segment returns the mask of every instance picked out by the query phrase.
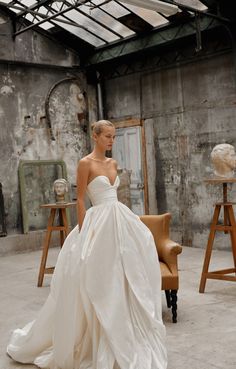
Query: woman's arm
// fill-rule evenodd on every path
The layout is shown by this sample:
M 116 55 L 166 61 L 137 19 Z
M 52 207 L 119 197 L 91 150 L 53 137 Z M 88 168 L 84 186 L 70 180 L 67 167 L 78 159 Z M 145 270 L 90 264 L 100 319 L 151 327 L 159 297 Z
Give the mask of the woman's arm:
M 81 230 L 86 211 L 84 200 L 85 195 L 88 181 L 89 169 L 89 164 L 88 164 L 86 159 L 81 159 L 78 165 L 77 172 L 77 215 L 79 230 Z

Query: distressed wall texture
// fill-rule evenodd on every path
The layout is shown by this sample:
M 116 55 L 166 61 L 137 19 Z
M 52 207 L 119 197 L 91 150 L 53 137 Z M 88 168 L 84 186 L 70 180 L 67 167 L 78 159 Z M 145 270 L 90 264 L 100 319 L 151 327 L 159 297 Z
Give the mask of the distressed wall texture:
M 1 35 L 0 40 L 0 58 L 1 62 L 6 61 L 14 62 L 36 63 L 34 64 L 54 65 L 64 67 L 70 67 L 73 65 L 79 65 L 79 59 L 77 54 L 69 50 L 64 46 L 44 35 L 30 30 L 30 31 L 25 32 L 16 37 L 14 41 L 12 36 L 13 26 L 12 22 L 9 16 L 0 9 L 0 31 Z
M 83 128 L 87 123 L 88 110 L 86 92 L 87 87 L 85 79 L 81 73 L 77 73 L 72 67 L 79 64 L 78 56 L 71 51 L 38 33 L 29 31 L 13 40 L 11 36 L 11 21 L 5 14 L 0 14 L 0 30 L 1 34 L 0 43 L 0 155 L 1 159 L 0 172 L 0 182 L 2 183 L 7 215 L 7 225 L 8 233 L 13 233 L 21 232 L 21 213 L 18 177 L 18 167 L 20 159 L 27 160 L 64 160 L 67 166 L 68 178 L 71 184 L 75 183 L 77 160 L 87 153 L 88 147 L 87 135 Z M 52 140 L 45 117 L 45 102 L 48 95 L 48 111 L 51 122 L 53 135 L 56 140 Z M 64 80 L 73 76 L 75 80 Z M 47 95 L 51 89 L 51 94 Z M 37 221 L 35 227 L 37 230 Z
M 106 108 L 107 118 L 114 119 L 119 119 L 127 117 L 140 117 L 145 120 L 147 143 L 148 170 L 149 182 L 152 187 L 149 193 L 152 197 L 155 190 L 158 214 L 168 211 L 172 213 L 172 234 L 175 239 L 185 245 L 205 247 L 209 231 L 209 226 L 213 211 L 213 203 L 222 199 L 222 190 L 220 186 L 206 186 L 202 180 L 212 174 L 209 158 L 212 147 L 219 143 L 226 142 L 236 146 L 236 130 L 235 126 L 236 110 L 236 81 L 234 60 L 231 52 L 206 59 L 199 60 L 180 66 L 175 65 L 171 68 L 145 73 L 138 73 L 111 79 L 105 80 Z M 227 235 L 217 235 L 216 247 L 225 248 L 229 246 Z M 235 201 L 236 197 L 236 188 L 230 186 L 229 198 Z M 156 212 L 151 200 L 151 212 Z

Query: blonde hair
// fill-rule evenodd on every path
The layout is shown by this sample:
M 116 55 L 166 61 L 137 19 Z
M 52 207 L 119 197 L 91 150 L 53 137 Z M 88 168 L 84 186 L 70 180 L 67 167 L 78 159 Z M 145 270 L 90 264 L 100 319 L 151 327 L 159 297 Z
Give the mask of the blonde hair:
M 93 133 L 94 133 L 98 135 L 101 134 L 103 127 L 111 127 L 115 128 L 114 124 L 111 122 L 107 120 L 100 120 L 95 122 L 91 125 L 92 134 Z

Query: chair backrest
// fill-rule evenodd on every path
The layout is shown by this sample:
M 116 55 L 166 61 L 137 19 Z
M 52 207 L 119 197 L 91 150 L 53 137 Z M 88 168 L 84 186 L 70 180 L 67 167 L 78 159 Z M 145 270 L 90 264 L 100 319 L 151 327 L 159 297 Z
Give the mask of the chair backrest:
M 166 214 L 158 215 L 146 215 L 140 216 L 141 221 L 149 228 L 153 235 L 160 261 L 161 259 L 162 261 L 162 249 L 163 241 L 167 239 L 169 239 L 169 225 L 171 217 L 171 213 L 164 213 Z

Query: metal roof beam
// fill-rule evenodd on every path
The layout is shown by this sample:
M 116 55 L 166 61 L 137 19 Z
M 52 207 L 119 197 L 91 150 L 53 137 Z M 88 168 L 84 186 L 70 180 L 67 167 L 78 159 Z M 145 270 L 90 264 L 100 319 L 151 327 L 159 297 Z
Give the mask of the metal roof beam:
M 32 24 L 31 25 L 20 30 L 14 33 L 14 36 L 18 35 L 24 32 L 37 26 L 41 25 L 41 24 L 56 18 L 59 15 L 61 15 L 73 9 L 75 9 L 80 2 L 81 1 L 77 1 L 74 5 L 72 5 L 69 7 L 65 9 L 54 14 L 46 19 L 44 19 L 36 23 Z
M 84 27 L 80 25 L 75 22 L 67 20 L 61 19 L 54 19 L 58 22 L 70 25 L 75 27 L 82 28 L 87 31 L 88 30 Z M 28 13 L 33 15 L 38 16 L 46 20 L 48 20 L 48 15 L 41 13 L 37 11 L 31 10 L 28 9 Z M 21 8 L 17 6 L 13 6 L 10 8 L 18 10 Z M 52 21 L 51 22 L 52 24 L 56 26 L 58 25 Z M 53 10 L 51 7 L 49 10 Z M 97 35 L 96 36 L 97 38 Z
M 49 21 L 52 25 L 58 27 L 59 25 L 54 21 L 72 26 L 82 29 L 88 32 L 94 36 L 98 38 L 102 41 L 106 43 L 106 40 L 105 40 L 96 34 L 89 30 L 85 27 L 81 25 L 80 25 L 73 21 L 68 19 L 66 16 L 62 15 L 66 19 L 56 19 L 53 21 Z M 42 13 L 31 10 L 28 10 L 28 13 L 42 18 L 46 21 L 48 20 L 48 15 L 46 15 Z M 11 7 L 14 9 L 20 9 L 20 7 L 14 6 Z M 52 8 L 49 8 L 50 11 L 56 11 Z
M 186 10 L 192 12 L 196 14 L 197 13 L 205 15 L 223 21 L 229 22 L 229 19 L 222 17 L 212 13 L 207 12 L 209 11 L 200 10 L 196 8 L 183 4 L 177 2 L 173 0 L 174 1 L 168 0 L 162 0 L 162 1 L 173 5 L 177 5 L 181 10 Z
M 123 35 L 122 37 L 120 34 L 108 27 L 103 23 L 97 20 L 88 14 L 83 11 L 78 7 L 76 7 L 75 10 L 86 17 L 91 20 L 95 23 L 99 25 L 110 32 L 114 34 L 121 39 L 123 39 Z M 65 0 L 65 2 L 68 6 L 68 2 Z M 85 5 L 84 3 L 83 5 Z
M 159 29 L 154 31 L 150 34 L 146 36 L 128 40 L 118 44 L 114 44 L 111 46 L 101 49 L 97 51 L 84 62 L 86 67 L 110 61 L 118 58 L 123 57 L 140 52 L 164 45 L 188 36 L 194 35 L 196 34 L 195 17 L 190 22 L 172 27 L 167 27 L 164 29 Z M 201 32 L 222 25 L 222 22 L 220 22 L 216 19 L 210 19 L 208 16 L 203 18 L 199 19 L 199 28 Z
M 122 24 L 119 20 L 119 19 L 115 17 L 115 16 L 108 12 L 100 6 L 107 4 L 105 3 L 107 3 L 111 1 L 112 0 L 108 0 L 103 3 L 98 5 L 95 5 L 93 1 L 90 1 L 90 2 L 93 6 L 91 8 L 92 10 L 97 8 L 101 10 L 102 12 L 106 14 L 113 19 L 118 22 Z
M 44 5 L 46 5 L 46 4 L 51 2 L 51 0 L 41 0 L 36 3 L 30 6 L 31 7 L 26 7 L 26 9 L 16 15 L 16 18 L 19 18 L 23 16 L 29 12 L 29 10 L 34 10 Z M 23 5 L 22 3 L 21 5 Z
M 109 43 L 108 42 L 96 33 L 90 30 L 84 26 L 81 25 L 72 20 L 67 16 L 64 14 L 62 15 L 63 19 L 57 19 L 56 17 L 55 21 L 67 24 L 75 27 L 80 28 L 84 30 L 92 35 L 96 37 L 105 43 Z M 56 13 L 56 10 L 48 5 L 45 7 L 52 12 Z M 52 21 L 49 22 L 58 27 L 57 23 L 55 23 Z M 68 29 L 62 27 L 63 29 L 69 32 L 71 31 L 66 30 Z M 78 35 L 77 37 L 79 37 Z

